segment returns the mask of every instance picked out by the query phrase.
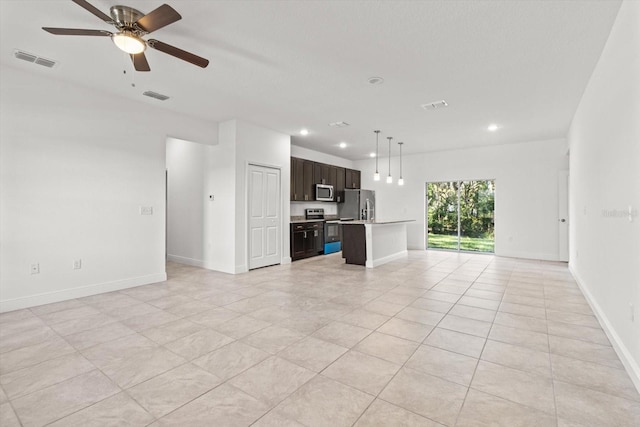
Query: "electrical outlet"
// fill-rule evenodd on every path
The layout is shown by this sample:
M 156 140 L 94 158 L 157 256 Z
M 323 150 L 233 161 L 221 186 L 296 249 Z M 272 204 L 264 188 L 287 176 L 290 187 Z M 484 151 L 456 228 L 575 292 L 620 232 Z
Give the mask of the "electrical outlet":
M 153 215 L 153 207 L 151 206 L 141 206 L 140 209 L 140 214 L 143 215 Z
M 39 274 L 40 272 L 39 263 L 34 263 L 30 265 L 30 274 L 34 275 L 35 274 Z
M 75 259 L 73 262 L 73 268 L 74 270 L 78 270 L 82 268 L 82 260 L 80 259 Z

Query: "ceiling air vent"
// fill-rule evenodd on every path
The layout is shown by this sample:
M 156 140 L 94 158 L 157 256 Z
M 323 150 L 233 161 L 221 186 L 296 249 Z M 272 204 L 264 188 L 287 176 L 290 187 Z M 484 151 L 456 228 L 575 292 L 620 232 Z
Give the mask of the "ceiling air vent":
M 170 98 L 168 96 L 151 91 L 146 91 L 142 94 L 144 95 L 153 98 L 163 101 L 164 101 Z
M 342 121 L 337 121 L 339 122 L 334 122 L 329 124 L 329 126 L 334 127 L 344 127 L 349 126 L 349 123 Z
M 53 68 L 56 64 L 56 62 L 54 61 L 39 57 L 35 60 L 35 62 L 36 64 L 44 66 L 49 68 Z
M 53 68 L 58 62 L 48 59 L 26 52 L 15 49 L 14 52 L 14 56 L 18 59 L 44 66 L 49 68 Z
M 448 107 L 448 103 L 444 100 L 439 100 L 441 101 L 436 101 L 428 103 L 421 105 L 422 108 L 426 110 L 432 110 L 441 108 Z

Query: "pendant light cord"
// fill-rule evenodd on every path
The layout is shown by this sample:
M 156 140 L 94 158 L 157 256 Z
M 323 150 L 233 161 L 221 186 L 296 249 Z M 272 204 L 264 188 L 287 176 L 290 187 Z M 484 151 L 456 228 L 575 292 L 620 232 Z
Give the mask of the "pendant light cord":
M 380 131 L 381 130 L 376 130 L 374 131 L 376 134 L 376 174 L 378 174 L 378 146 L 379 148 L 378 138 Z
M 387 137 L 387 138 L 389 141 L 389 171 L 388 176 L 391 177 L 391 143 L 392 137 Z

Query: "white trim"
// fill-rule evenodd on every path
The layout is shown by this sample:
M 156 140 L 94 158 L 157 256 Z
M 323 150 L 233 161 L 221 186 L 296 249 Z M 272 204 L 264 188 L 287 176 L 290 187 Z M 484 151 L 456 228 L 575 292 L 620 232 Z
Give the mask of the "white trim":
M 599 322 L 610 341 L 614 349 L 624 366 L 636 388 L 640 393 L 640 367 L 613 327 L 595 299 L 571 264 L 569 264 L 569 270 L 573 276 Z
M 285 257 L 283 257 L 282 260 L 282 264 L 291 264 L 292 262 L 292 258 L 289 256 Z
M 167 277 L 166 272 L 108 282 L 95 284 L 38 294 L 12 299 L 0 301 L 0 313 L 10 311 L 52 303 L 109 292 L 125 289 L 148 284 L 166 281 Z
M 495 251 L 493 255 L 502 257 L 517 258 L 521 258 L 533 260 L 552 261 L 556 261 L 560 262 L 559 258 L 557 253 L 535 253 L 512 251 Z
M 233 268 L 235 269 L 227 269 L 225 268 L 210 262 L 204 262 L 203 268 L 213 271 L 215 271 L 230 274 L 236 274 L 235 267 Z
M 179 255 L 173 255 L 169 254 L 168 256 L 167 254 L 167 260 L 170 261 L 182 264 L 198 267 L 204 268 L 205 264 L 204 260 L 200 260 L 187 257 L 177 256 Z
M 380 258 L 376 259 L 372 261 L 368 259 L 366 260 L 365 265 L 368 268 L 373 268 L 387 263 L 399 259 L 404 258 L 408 256 L 408 249 L 403 251 L 399 252 Z

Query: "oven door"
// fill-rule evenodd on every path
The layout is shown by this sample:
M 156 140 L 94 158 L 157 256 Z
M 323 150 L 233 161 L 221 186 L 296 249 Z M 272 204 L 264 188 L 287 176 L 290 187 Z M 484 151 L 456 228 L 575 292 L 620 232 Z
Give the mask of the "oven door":
M 339 242 L 341 241 L 340 230 L 340 224 L 337 222 L 332 222 L 330 221 L 325 223 L 325 227 L 324 234 L 325 243 Z

